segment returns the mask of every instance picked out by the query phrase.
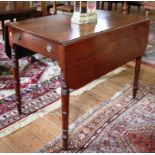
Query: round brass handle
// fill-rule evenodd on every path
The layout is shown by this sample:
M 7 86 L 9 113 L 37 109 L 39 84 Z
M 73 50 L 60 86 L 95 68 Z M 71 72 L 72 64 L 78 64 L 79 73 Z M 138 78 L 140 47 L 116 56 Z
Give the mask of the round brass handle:
M 47 52 L 50 52 L 48 53 L 52 52 L 52 45 L 48 44 L 46 50 L 47 48 Z
M 20 34 L 16 34 L 16 38 L 17 40 L 21 40 L 21 35 Z

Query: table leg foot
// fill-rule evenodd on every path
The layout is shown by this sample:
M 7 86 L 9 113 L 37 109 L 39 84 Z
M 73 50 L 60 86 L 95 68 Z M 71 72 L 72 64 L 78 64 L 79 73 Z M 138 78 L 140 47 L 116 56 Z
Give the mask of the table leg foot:
M 66 150 L 67 152 L 68 148 L 68 129 L 67 131 L 63 131 L 62 139 L 63 141 L 63 150 Z
M 69 114 L 69 87 L 68 89 L 67 85 L 64 80 L 63 76 L 62 74 L 61 89 L 61 94 L 62 110 L 62 135 L 63 145 L 63 149 L 67 151 L 68 149 L 68 130 Z
M 140 70 L 141 62 L 141 56 L 136 58 L 135 70 L 134 77 L 133 90 L 133 99 L 134 97 L 135 99 L 136 95 L 138 88 L 138 83 Z
M 21 107 L 21 103 L 20 88 L 20 82 L 19 69 L 19 65 L 17 56 L 16 51 L 14 47 L 11 48 L 12 53 L 12 57 L 13 67 L 13 73 L 14 85 L 16 98 L 17 102 L 17 107 L 19 115 L 20 114 L 22 114 Z

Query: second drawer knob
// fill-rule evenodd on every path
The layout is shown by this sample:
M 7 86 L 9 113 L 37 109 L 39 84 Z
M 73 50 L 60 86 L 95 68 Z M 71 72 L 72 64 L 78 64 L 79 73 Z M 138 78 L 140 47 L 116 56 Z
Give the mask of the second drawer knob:
M 52 45 L 48 44 L 47 47 L 47 52 L 50 52 L 48 53 L 52 52 Z

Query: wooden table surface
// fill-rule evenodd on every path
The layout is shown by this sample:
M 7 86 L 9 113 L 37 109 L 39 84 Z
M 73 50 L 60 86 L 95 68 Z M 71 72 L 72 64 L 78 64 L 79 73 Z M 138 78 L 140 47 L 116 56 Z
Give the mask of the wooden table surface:
M 62 109 L 63 143 L 64 149 L 68 149 L 68 127 L 69 105 L 69 88 L 77 89 L 97 78 L 130 61 L 136 59 L 134 82 L 133 89 L 133 97 L 135 97 L 138 86 L 138 80 L 140 68 L 141 57 L 145 51 L 148 39 L 149 27 L 149 19 L 141 17 L 114 13 L 103 11 L 97 11 L 97 22 L 95 23 L 80 25 L 71 23 L 71 15 L 56 15 L 32 19 L 14 23 L 7 24 L 8 30 L 8 36 L 11 48 L 12 48 L 12 57 L 14 64 L 14 72 L 15 87 L 18 104 L 18 110 L 21 114 L 20 86 L 18 60 L 18 54 L 21 52 L 18 47 L 20 46 L 44 55 L 52 59 L 56 59 L 58 61 L 62 71 L 62 92 L 61 96 L 62 100 Z
M 31 32 L 35 35 L 40 36 L 46 39 L 48 39 L 61 44 L 67 44 L 71 43 L 76 39 L 80 40 L 83 37 L 88 37 L 91 35 L 96 35 L 96 33 L 108 31 L 121 27 L 127 26 L 130 24 L 135 24 L 136 21 L 136 23 L 145 21 L 146 20 L 142 17 L 136 16 L 124 16 L 123 14 L 119 14 L 105 11 L 98 11 L 98 18 L 97 23 L 85 24 L 81 25 L 75 24 L 70 22 L 71 15 L 65 15 L 59 14 L 40 18 L 36 18 L 32 20 L 27 20 L 15 23 L 12 23 L 11 26 L 20 29 Z

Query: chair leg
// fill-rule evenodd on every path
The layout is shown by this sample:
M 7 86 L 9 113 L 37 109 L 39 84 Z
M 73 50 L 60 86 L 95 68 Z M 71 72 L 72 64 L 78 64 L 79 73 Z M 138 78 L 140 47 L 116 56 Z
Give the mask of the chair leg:
M 101 8 L 103 11 L 104 7 L 104 2 L 102 0 L 101 4 Z
M 20 83 L 19 68 L 19 64 L 17 56 L 15 47 L 14 46 L 11 48 L 12 56 L 13 68 L 13 72 L 14 84 L 15 92 L 17 103 L 18 113 L 21 114 L 22 114 L 21 106 L 21 102 L 20 87 Z
M 115 11 L 117 11 L 117 2 L 115 2 Z
M 140 10 L 140 6 L 138 6 L 137 17 L 139 14 Z
M 100 1 L 96 1 L 96 9 L 100 9 Z
M 138 88 L 139 72 L 140 73 L 141 59 L 143 57 L 140 56 L 136 58 L 135 70 L 134 77 L 133 90 L 133 98 L 137 97 L 136 96 L 136 95 Z
M 130 5 L 128 5 L 128 14 L 130 14 Z
M 108 11 L 112 11 L 112 3 L 114 2 L 108 2 Z

